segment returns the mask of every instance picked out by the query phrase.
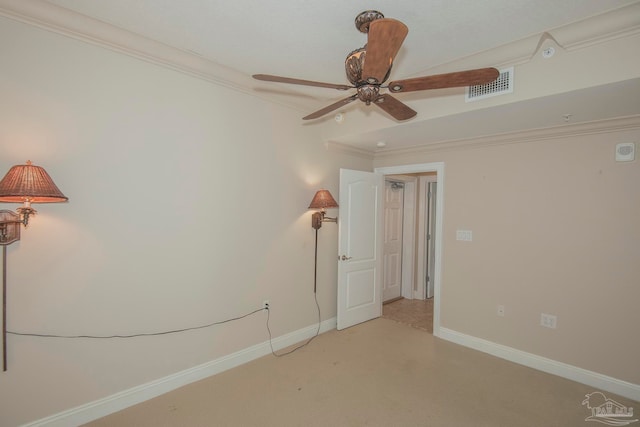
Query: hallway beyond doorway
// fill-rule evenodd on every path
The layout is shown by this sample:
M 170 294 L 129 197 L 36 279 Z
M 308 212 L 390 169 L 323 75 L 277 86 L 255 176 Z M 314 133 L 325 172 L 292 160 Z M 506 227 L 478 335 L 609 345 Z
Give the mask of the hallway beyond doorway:
M 406 299 L 402 298 L 383 305 L 383 312 L 382 317 L 402 323 L 410 325 L 415 328 L 420 329 L 432 334 L 433 332 L 433 298 L 424 300 L 414 299 Z

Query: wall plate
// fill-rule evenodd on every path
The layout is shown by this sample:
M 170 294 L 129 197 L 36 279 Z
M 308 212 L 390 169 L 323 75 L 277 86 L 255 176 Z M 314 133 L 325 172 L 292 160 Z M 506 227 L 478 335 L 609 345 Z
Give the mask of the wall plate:
M 635 158 L 635 143 L 620 143 L 616 145 L 616 149 L 615 160 L 618 161 L 633 161 Z

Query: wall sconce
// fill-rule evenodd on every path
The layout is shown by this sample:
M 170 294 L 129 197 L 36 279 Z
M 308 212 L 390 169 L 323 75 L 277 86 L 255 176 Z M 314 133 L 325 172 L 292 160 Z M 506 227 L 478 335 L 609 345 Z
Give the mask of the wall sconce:
M 320 209 L 320 211 L 312 214 L 312 226 L 315 230 L 315 247 L 314 280 L 314 293 L 316 293 L 317 287 L 317 263 L 318 241 L 318 229 L 322 227 L 322 222 L 333 222 L 337 223 L 337 217 L 332 218 L 325 216 L 327 208 L 338 208 L 338 204 L 328 190 L 320 189 L 322 190 L 317 191 L 312 200 L 309 209 Z
M 41 167 L 33 165 L 30 160 L 24 165 L 17 165 L 12 167 L 0 182 L 0 202 L 15 203 L 23 203 L 23 206 L 17 209 L 17 213 L 7 210 L 0 210 L 0 244 L 3 249 L 2 257 L 3 267 L 3 317 L 2 321 L 3 329 L 3 371 L 7 371 L 6 332 L 6 303 L 7 299 L 6 292 L 6 246 L 20 239 L 20 223 L 27 227 L 30 215 L 35 214 L 36 210 L 31 207 L 31 203 L 47 203 L 64 202 L 69 199 L 59 190 L 45 170 Z
M 320 212 L 315 212 L 312 216 L 312 227 L 317 230 L 322 227 L 322 222 L 333 222 L 337 223 L 337 217 L 333 218 L 325 216 L 327 208 L 335 208 L 339 207 L 336 201 L 328 190 L 320 189 L 322 190 L 317 191 L 309 206 L 309 209 L 320 209 Z
M 23 207 L 18 208 L 17 211 L 21 218 L 21 222 L 26 226 L 28 225 L 29 215 L 37 213 L 31 206 L 32 203 L 47 203 L 64 202 L 68 199 L 57 187 L 45 170 L 41 167 L 33 165 L 31 161 L 27 161 L 25 165 L 17 165 L 12 167 L 0 182 L 0 202 L 17 203 L 23 203 Z

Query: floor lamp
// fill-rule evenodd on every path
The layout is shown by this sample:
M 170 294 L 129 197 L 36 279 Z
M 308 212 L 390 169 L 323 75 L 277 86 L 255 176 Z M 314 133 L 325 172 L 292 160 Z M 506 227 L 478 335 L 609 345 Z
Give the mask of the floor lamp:
M 0 210 L 0 244 L 2 248 L 2 290 L 3 298 L 2 337 L 3 371 L 7 371 L 7 348 L 6 339 L 7 333 L 6 322 L 7 292 L 6 287 L 7 277 L 6 246 L 20 239 L 20 225 L 28 226 L 29 216 L 37 212 L 31 207 L 31 203 L 51 203 L 68 201 L 68 199 L 58 188 L 44 169 L 28 161 L 25 165 L 14 165 L 0 182 L 0 202 L 17 203 L 24 204 L 14 212 L 7 210 Z

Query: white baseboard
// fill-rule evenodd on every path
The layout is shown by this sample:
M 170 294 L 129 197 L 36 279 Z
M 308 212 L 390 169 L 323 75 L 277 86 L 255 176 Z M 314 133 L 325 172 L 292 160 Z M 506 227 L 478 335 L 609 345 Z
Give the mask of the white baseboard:
M 516 349 L 462 333 L 446 328 L 440 327 L 438 337 L 448 341 L 468 347 L 522 365 L 591 386 L 595 388 L 617 394 L 636 401 L 640 401 L 640 385 L 631 383 L 584 369 Z
M 269 341 L 261 343 L 209 362 L 127 390 L 115 394 L 107 397 L 24 425 L 23 427 L 63 427 L 83 424 L 124 409 L 197 381 L 225 371 L 271 353 Z M 640 401 L 640 385 L 634 384 L 519 350 L 445 328 L 440 327 L 438 337 L 448 341 L 481 351 L 513 362 L 591 386 L 595 388 L 620 395 L 636 401 Z M 276 351 L 307 339 L 315 334 L 318 327 L 313 325 L 273 339 L 272 344 Z M 321 322 L 320 334 L 336 328 L 336 317 Z
M 107 397 L 24 425 L 23 427 L 45 426 L 50 427 L 64 427 L 83 424 L 111 414 L 189 384 L 225 371 L 271 353 L 271 347 L 269 341 L 261 343 L 209 362 L 115 394 Z M 272 344 L 275 351 L 303 341 L 315 335 L 318 328 L 316 324 L 273 339 Z M 320 325 L 320 334 L 336 328 L 336 317 L 323 321 Z

